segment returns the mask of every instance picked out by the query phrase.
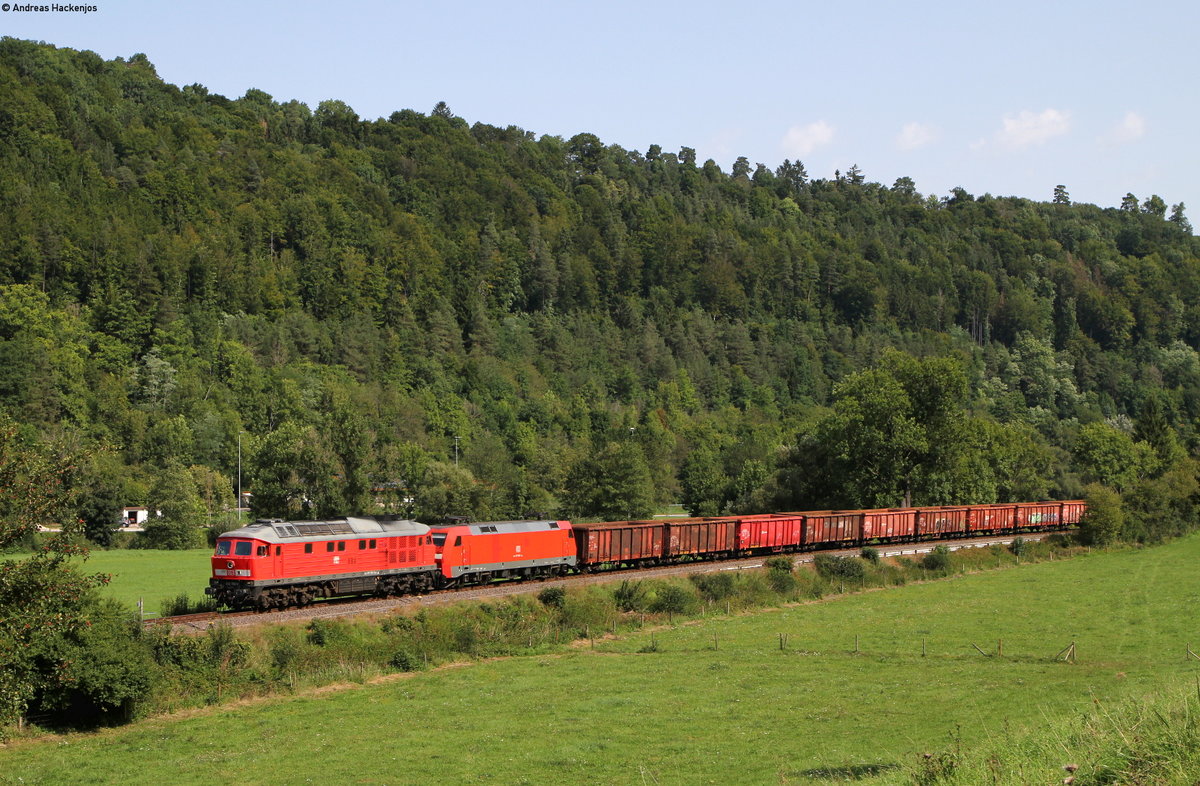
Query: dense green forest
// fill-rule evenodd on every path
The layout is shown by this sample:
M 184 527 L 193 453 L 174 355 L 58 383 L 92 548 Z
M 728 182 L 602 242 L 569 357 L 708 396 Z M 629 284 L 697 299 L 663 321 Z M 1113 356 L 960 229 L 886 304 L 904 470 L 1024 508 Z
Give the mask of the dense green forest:
M 1159 195 L 1114 195 L 1118 208 L 1072 203 L 1065 187 L 1047 184 L 1048 202 L 965 193 L 922 195 L 910 178 L 876 184 L 856 167 L 827 179 L 810 177 L 798 160 L 771 167 L 739 159 L 728 173 L 691 151 L 625 150 L 584 132 L 568 139 L 465 121 L 444 105 L 367 121 L 336 99 L 311 108 L 252 89 L 236 100 L 162 82 L 144 55 L 125 60 L 5 38 L 0 53 L 0 406 L 28 445 L 49 441 L 79 451 L 72 481 L 92 537 L 103 543 L 120 505 L 149 504 L 173 520 L 195 522 L 232 506 L 239 464 L 256 513 L 294 517 L 397 512 L 424 518 L 544 515 L 635 517 L 681 499 L 692 512 L 989 501 L 1080 495 L 1086 482 L 1159 499 L 1149 484 L 1184 483 L 1174 498 L 1195 496 L 1191 455 L 1200 447 L 1200 250 L 1181 204 L 1170 207 Z

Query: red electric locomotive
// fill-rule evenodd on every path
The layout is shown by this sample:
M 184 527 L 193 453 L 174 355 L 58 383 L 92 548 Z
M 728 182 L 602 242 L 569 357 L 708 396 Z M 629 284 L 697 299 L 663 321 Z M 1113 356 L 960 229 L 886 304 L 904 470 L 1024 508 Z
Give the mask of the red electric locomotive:
M 577 565 L 575 533 L 569 521 L 509 521 L 432 527 L 431 531 L 440 573 L 440 586 L 450 587 L 468 584 L 476 584 L 504 578 L 546 577 L 564 575 Z
M 430 527 L 410 520 L 348 518 L 325 521 L 285 521 L 266 518 L 220 536 L 212 560 L 213 577 L 204 592 L 228 607 L 266 609 L 305 605 L 315 599 L 357 594 L 396 595 L 432 589 L 439 582 Z

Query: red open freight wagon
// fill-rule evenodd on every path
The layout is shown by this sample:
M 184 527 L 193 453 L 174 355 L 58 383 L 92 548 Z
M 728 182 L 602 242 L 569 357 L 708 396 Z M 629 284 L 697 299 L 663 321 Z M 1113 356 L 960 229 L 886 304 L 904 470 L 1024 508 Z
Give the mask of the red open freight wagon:
M 862 529 L 861 536 L 864 541 L 877 540 L 886 541 L 913 537 L 916 527 L 916 511 L 909 509 L 873 509 L 861 511 L 862 517 Z
M 732 518 L 707 518 L 703 519 L 671 519 L 665 521 L 666 536 L 664 556 L 670 559 L 686 556 L 709 557 L 732 555 L 736 548 L 737 520 Z
M 780 552 L 798 548 L 802 542 L 804 517 L 801 515 L 781 514 L 744 517 L 738 520 L 737 539 L 737 549 L 742 552 Z
M 620 521 L 618 522 L 580 523 L 573 524 L 576 533 L 577 563 L 582 569 L 611 564 L 642 564 L 660 561 L 664 552 L 664 523 L 660 521 Z
M 968 532 L 968 507 L 941 506 L 920 508 L 916 509 L 916 536 L 921 537 L 935 537 L 953 535 Z
M 820 511 L 804 513 L 804 532 L 802 542 L 804 546 L 844 543 L 850 545 L 858 542 L 861 537 L 863 513 L 854 511 Z
M 970 507 L 968 511 L 967 527 L 969 532 L 998 532 L 1011 530 L 1015 527 L 1016 517 L 1016 508 L 1014 504 L 1006 504 L 980 505 Z
M 1059 527 L 1061 519 L 1062 507 L 1062 502 L 1045 502 L 1043 503 L 1019 503 L 1015 506 L 1016 510 L 1016 528 L 1023 530 L 1032 530 Z

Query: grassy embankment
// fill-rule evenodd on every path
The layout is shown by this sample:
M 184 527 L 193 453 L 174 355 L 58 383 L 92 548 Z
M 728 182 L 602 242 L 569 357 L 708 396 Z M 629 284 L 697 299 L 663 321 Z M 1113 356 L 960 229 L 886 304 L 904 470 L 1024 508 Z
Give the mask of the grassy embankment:
M 1078 715 L 1194 679 L 1200 664 L 1184 658 L 1195 629 L 1200 537 L 1154 549 L 1091 555 L 730 618 L 719 617 L 587 645 L 559 654 L 493 660 L 462 668 L 385 678 L 376 683 L 144 721 L 128 728 L 22 744 L 0 753 L 0 782 L 85 783 L 149 782 L 340 783 L 478 783 L 798 783 L 853 779 L 902 783 L 920 771 L 924 751 L 939 761 L 953 734 L 960 749 L 1021 750 L 1022 755 L 989 766 L 1023 770 L 1012 782 L 1060 783 L 1063 765 L 1092 752 L 1038 739 L 1070 740 L 1056 730 Z M 1053 656 L 1074 641 L 1078 663 L 1056 662 Z M 1036 731 L 1046 724 L 1057 728 L 1050 738 Z

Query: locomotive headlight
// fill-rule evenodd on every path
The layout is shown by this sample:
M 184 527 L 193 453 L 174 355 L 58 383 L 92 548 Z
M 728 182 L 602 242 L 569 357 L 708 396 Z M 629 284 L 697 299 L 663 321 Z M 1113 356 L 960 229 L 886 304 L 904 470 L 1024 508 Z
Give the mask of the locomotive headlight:
M 234 568 L 234 563 L 232 560 L 228 560 L 226 564 L 228 569 L 230 569 Z

